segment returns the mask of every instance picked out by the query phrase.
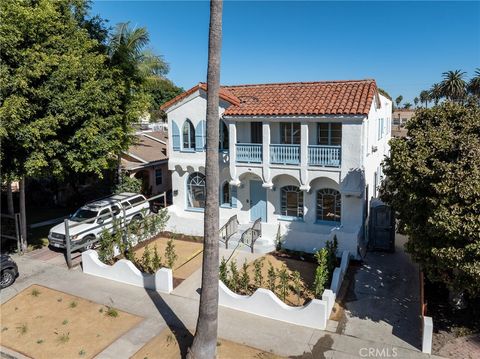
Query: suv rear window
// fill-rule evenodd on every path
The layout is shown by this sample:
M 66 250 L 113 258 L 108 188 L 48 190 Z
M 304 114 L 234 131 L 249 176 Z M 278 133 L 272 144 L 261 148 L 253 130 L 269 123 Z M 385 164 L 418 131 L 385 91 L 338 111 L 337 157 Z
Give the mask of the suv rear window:
M 140 196 L 136 196 L 138 197 L 135 197 L 129 200 L 129 202 L 133 205 L 135 205 L 139 203 L 145 201 L 143 200 L 145 199 Z

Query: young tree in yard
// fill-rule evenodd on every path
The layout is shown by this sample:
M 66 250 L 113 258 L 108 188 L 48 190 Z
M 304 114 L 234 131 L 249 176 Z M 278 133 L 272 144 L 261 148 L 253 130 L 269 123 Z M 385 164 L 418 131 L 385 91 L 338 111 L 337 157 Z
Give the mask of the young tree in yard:
M 388 180 L 383 184 L 381 198 L 395 209 L 399 223 L 399 229 L 408 236 L 407 249 L 415 261 L 419 263 L 430 280 L 445 283 L 454 294 L 464 292 L 473 297 L 480 295 L 480 108 L 476 105 L 463 106 L 449 101 L 432 108 L 417 111 L 415 116 L 407 123 L 408 137 L 391 139 L 391 156 L 385 160 L 384 171 Z
M 198 319 L 193 343 L 186 356 L 190 359 L 210 359 L 216 356 L 218 320 L 218 295 L 219 273 L 218 267 L 219 259 L 218 233 L 219 229 L 219 198 L 218 194 L 219 182 L 219 163 L 218 159 L 219 127 L 219 100 L 220 78 L 220 65 L 222 30 L 222 16 L 223 0 L 210 0 L 210 9 L 209 42 L 207 80 L 207 104 L 206 119 L 207 123 L 206 160 L 205 170 L 206 174 L 206 201 L 204 217 L 204 247 L 202 269 L 202 280 Z
M 1 51 L 0 84 L 1 101 L 0 106 L 1 165 L 3 178 L 20 179 L 20 206 L 25 234 L 25 177 L 46 175 L 64 177 L 66 173 L 95 173 L 99 175 L 112 164 L 110 154 L 118 152 L 122 144 L 118 141 L 120 126 L 120 98 L 124 91 L 114 79 L 117 74 L 108 67 L 106 55 L 101 52 L 101 46 L 86 26 L 89 21 L 85 18 L 88 8 L 87 3 L 81 0 L 37 1 L 24 1 L 6 0 L 0 2 L 0 47 Z

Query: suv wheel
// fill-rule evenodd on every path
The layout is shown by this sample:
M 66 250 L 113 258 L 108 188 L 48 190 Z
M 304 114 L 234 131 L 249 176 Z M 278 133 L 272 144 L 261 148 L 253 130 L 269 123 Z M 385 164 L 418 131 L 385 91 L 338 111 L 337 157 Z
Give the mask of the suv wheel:
M 2 271 L 0 277 L 0 288 L 5 288 L 11 285 L 15 280 L 15 272 L 11 269 L 6 269 Z
M 81 249 L 79 250 L 82 252 L 87 250 L 94 249 L 95 247 L 95 243 L 89 243 Z M 85 242 L 88 242 L 93 240 L 96 238 L 93 236 L 88 236 L 84 238 Z
M 130 222 L 132 224 L 136 223 L 142 220 L 143 219 L 142 215 L 138 214 L 134 216 Z

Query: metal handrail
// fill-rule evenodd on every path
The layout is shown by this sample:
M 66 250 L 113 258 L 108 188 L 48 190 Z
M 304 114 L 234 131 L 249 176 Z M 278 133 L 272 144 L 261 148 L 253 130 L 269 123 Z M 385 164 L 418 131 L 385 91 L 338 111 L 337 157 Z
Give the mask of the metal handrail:
M 241 240 L 240 241 L 251 248 L 251 251 L 253 254 L 254 250 L 254 245 L 256 240 L 260 237 L 261 237 L 261 218 L 258 218 L 251 227 L 244 231 L 241 236 Z
M 237 231 L 239 222 L 237 218 L 237 215 L 234 215 L 220 228 L 219 233 L 220 240 L 222 240 L 225 244 L 225 248 L 228 249 L 228 242 L 231 236 L 232 237 Z

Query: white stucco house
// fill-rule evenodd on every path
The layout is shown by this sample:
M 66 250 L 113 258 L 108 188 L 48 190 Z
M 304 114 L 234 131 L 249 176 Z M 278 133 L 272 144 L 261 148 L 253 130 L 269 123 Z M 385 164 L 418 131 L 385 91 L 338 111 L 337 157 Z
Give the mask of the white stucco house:
M 347 250 L 356 255 L 364 246 L 364 224 L 370 199 L 376 197 L 381 179 L 381 162 L 389 153 L 389 145 L 392 108 L 391 101 L 379 93 L 375 80 L 335 81 L 222 86 L 220 93 L 220 189 L 220 224 L 224 223 L 236 214 L 242 230 L 261 217 L 261 237 L 253 247 L 264 250 L 273 248 L 276 239 L 281 236 L 284 248 L 312 252 L 324 247 L 325 241 L 337 236 L 340 251 Z M 169 207 L 170 213 L 169 229 L 191 235 L 203 235 L 203 209 L 205 201 L 205 175 L 206 84 L 201 83 L 161 106 L 167 114 L 170 137 L 169 148 L 169 168 L 172 172 L 173 205 Z

